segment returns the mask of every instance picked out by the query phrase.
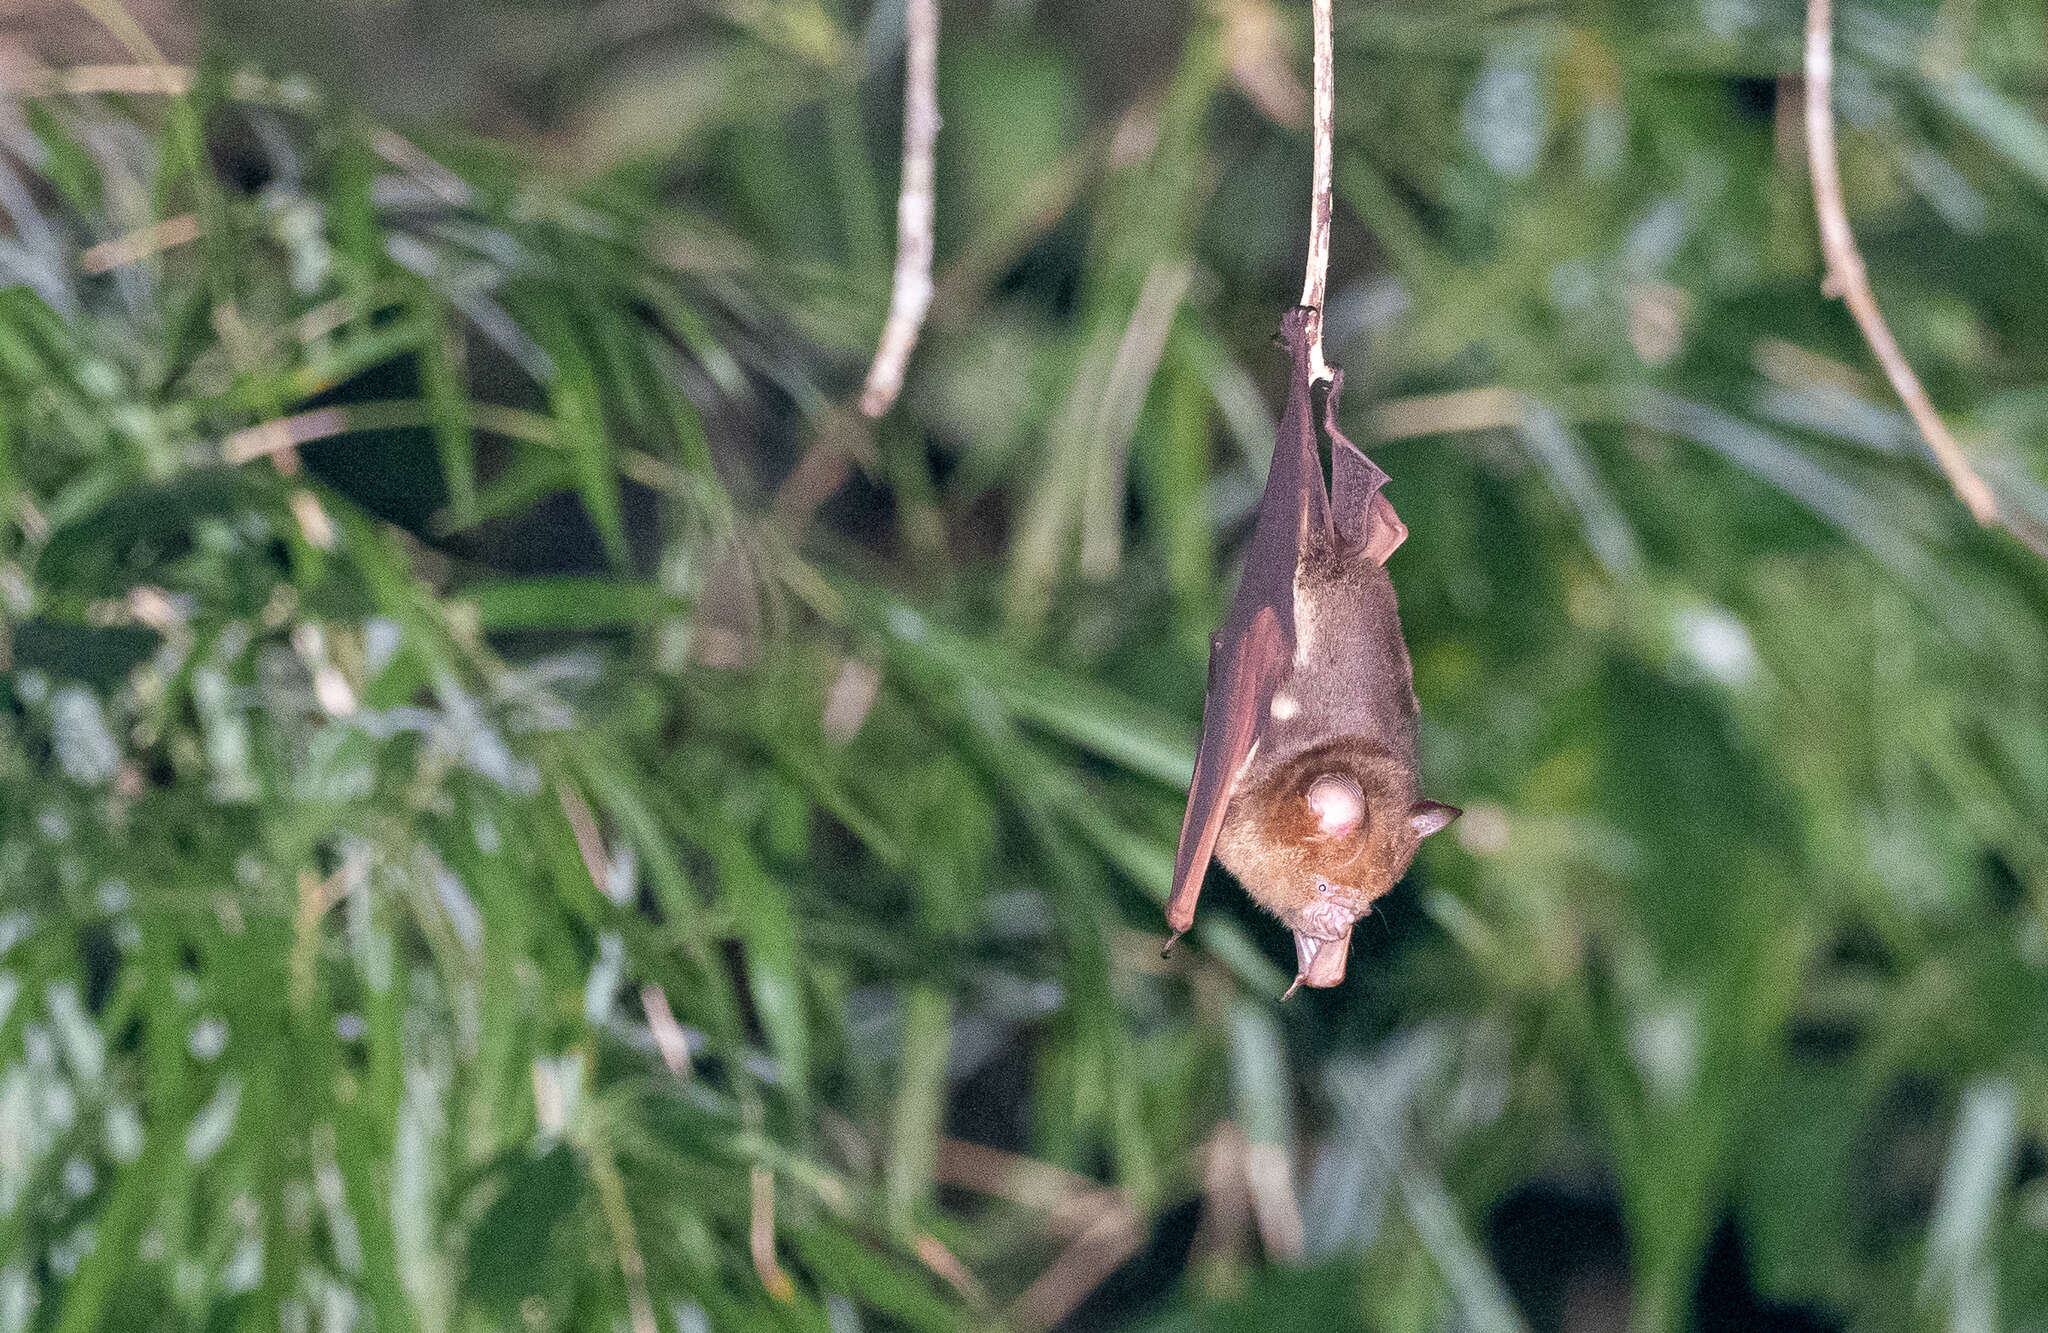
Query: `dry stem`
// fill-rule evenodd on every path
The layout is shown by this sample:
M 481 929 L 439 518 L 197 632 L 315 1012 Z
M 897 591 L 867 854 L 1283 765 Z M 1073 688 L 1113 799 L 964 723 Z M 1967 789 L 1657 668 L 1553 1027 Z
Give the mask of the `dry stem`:
M 1980 524 L 1998 522 L 1998 505 L 1991 489 L 1975 471 L 1940 418 L 1881 315 L 1847 218 L 1839 177 L 1830 94 L 1832 70 L 1831 0 L 1808 0 L 1804 64 L 1806 139 L 1816 212 L 1827 269 L 1824 291 L 1845 301 L 1865 339 L 1956 492 Z
M 775 1246 L 774 1176 L 768 1167 L 756 1165 L 750 1171 L 750 1201 L 749 1250 L 755 1272 L 770 1296 L 777 1301 L 791 1301 L 795 1295 L 795 1285 L 777 1261 Z
M 880 343 L 867 376 L 860 404 L 863 413 L 874 419 L 886 413 L 898 395 L 933 292 L 934 149 L 940 123 L 936 87 L 938 24 L 937 0 L 906 0 L 906 57 L 902 162 L 898 214 L 898 246 L 890 304 Z
M 1088 1229 L 1070 1243 L 1059 1256 L 1014 1302 L 1006 1314 L 1007 1323 L 1022 1330 L 1047 1330 L 1060 1323 L 1140 1248 L 1145 1233 L 1128 1210 L 1106 1210 Z
M 1312 0 L 1314 35 L 1313 80 L 1313 140 L 1312 199 L 1305 279 L 1301 304 L 1312 312 L 1307 322 L 1311 381 L 1330 378 L 1330 370 L 1324 358 L 1322 332 L 1330 248 L 1334 139 L 1334 73 L 1333 0 Z

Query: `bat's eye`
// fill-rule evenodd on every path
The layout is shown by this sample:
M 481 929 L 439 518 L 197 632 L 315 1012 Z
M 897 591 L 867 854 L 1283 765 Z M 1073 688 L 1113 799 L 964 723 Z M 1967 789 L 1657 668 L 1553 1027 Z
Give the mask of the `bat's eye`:
M 1317 890 L 1318 894 L 1327 896 L 1331 891 L 1331 886 L 1328 882 L 1319 879 L 1317 883 Z

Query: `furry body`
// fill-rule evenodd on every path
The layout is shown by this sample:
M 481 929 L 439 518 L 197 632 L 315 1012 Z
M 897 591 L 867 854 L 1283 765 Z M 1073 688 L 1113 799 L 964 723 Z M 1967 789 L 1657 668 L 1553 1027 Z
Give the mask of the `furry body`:
M 1237 595 L 1224 629 L 1214 638 L 1202 740 L 1179 850 L 1168 921 L 1178 933 L 1190 925 L 1204 867 L 1213 852 L 1256 899 L 1294 932 L 1300 968 L 1295 985 L 1331 986 L 1343 978 L 1352 926 L 1406 871 L 1422 838 L 1446 825 L 1458 811 L 1420 798 L 1415 752 L 1418 709 L 1392 582 L 1383 566 L 1408 533 L 1381 489 L 1388 478 L 1334 427 L 1341 372 L 1334 379 L 1324 408 L 1333 482 L 1326 491 L 1313 422 L 1302 311 L 1284 323 L 1295 361 L 1294 379 Z

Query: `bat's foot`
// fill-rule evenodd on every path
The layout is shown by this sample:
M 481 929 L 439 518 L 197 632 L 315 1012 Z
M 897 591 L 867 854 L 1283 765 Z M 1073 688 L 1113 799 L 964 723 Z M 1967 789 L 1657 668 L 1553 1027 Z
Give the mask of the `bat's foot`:
M 1169 936 L 1162 949 L 1161 955 L 1162 959 L 1169 957 L 1175 944 L 1187 933 L 1183 930 L 1176 930 Z
M 1296 932 L 1294 937 L 1297 948 L 1298 974 L 1283 1000 L 1301 987 L 1328 988 L 1341 984 L 1346 972 L 1350 934 L 1349 928 L 1337 939 L 1325 939 Z

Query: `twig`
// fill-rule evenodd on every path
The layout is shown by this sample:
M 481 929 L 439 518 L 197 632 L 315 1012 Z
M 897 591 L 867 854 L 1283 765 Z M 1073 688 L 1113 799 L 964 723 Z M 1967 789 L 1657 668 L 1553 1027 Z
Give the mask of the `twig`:
M 140 63 L 158 71 L 159 82 L 167 86 L 176 81 L 175 67 L 170 66 L 159 46 L 117 0 L 72 0 L 77 7 L 98 23 Z
M 913 1247 L 920 1260 L 933 1272 L 944 1280 L 975 1310 L 986 1310 L 989 1306 L 988 1294 L 971 1272 L 937 1237 L 928 1232 L 920 1232 L 914 1237 Z
M 1053 1264 L 1028 1286 L 1007 1311 L 1007 1323 L 1022 1330 L 1046 1330 L 1060 1323 L 1137 1251 L 1144 1239 L 1143 1230 L 1128 1210 L 1109 1210 L 1065 1248 Z
M 277 455 L 305 444 L 350 433 L 407 428 L 427 424 L 431 417 L 425 404 L 415 401 L 399 400 L 319 408 L 262 422 L 224 436 L 219 449 L 224 463 L 236 466 L 260 457 Z M 538 414 L 494 404 L 471 402 L 467 408 L 478 430 L 545 447 L 560 447 L 549 419 Z
M 1140 1220 L 1123 1195 L 1059 1166 L 950 1137 L 939 1142 L 936 1164 L 936 1178 L 1046 1213 L 1050 1231 L 1071 1238 L 1056 1259 L 1010 1306 L 1005 1322 L 1019 1329 L 1042 1330 L 1058 1324 L 1137 1250 L 1146 1235 Z
M 774 1177 L 768 1166 L 756 1165 L 750 1171 L 749 1250 L 755 1272 L 770 1296 L 775 1300 L 784 1302 L 794 1299 L 795 1285 L 778 1263 L 775 1251 Z
M 557 784 L 558 804 L 570 825 L 581 859 L 594 887 L 603 893 L 608 879 L 608 860 L 601 833 L 594 815 L 580 794 L 566 784 Z
M 691 1076 L 691 1057 L 688 1037 L 676 1019 L 663 990 L 652 982 L 643 984 L 640 993 L 643 1013 L 648 1023 L 649 1030 L 664 1063 L 678 1079 L 687 1082 Z
M 1073 1237 L 1096 1224 L 1106 1214 L 1129 1211 L 1121 1194 L 1055 1164 L 950 1137 L 939 1144 L 935 1173 L 936 1179 L 1047 1214 L 1047 1226 L 1057 1234 Z
M 845 484 L 856 466 L 871 469 L 878 466 L 871 422 L 836 402 L 820 415 L 816 439 L 778 488 L 773 501 L 773 511 L 790 533 L 800 535 L 820 507 Z
M 1838 169 L 1831 103 L 1832 52 L 1830 0 L 1808 0 L 1804 61 L 1807 155 L 1827 272 L 1823 292 L 1844 300 L 1869 346 L 1957 494 L 1980 524 L 1991 525 L 1999 520 L 1998 504 L 1990 487 L 1975 472 L 1939 416 L 1881 316 L 1847 217 Z
M 409 174 L 425 188 L 452 207 L 466 207 L 475 196 L 467 182 L 401 135 L 387 129 L 378 129 L 371 135 L 371 145 L 374 151 L 389 164 Z
M 880 342 L 867 377 L 859 407 L 869 418 L 878 418 L 886 413 L 898 395 L 933 292 L 934 151 L 940 122 L 936 88 L 938 24 L 937 0 L 906 0 L 906 57 L 902 162 L 898 214 L 898 247 L 889 309 Z
M 185 95 L 192 83 L 192 71 L 189 67 L 140 64 L 96 64 L 54 69 L 35 66 L 12 68 L 0 74 L 0 92 L 25 96 L 46 96 L 57 94 Z
M 1301 304 L 1311 311 L 1305 327 L 1308 338 L 1311 381 L 1331 378 L 1323 352 L 1322 330 L 1330 249 L 1334 139 L 1334 73 L 1333 0 L 1312 0 L 1314 35 L 1312 124 L 1314 145 L 1311 213 L 1305 279 Z

